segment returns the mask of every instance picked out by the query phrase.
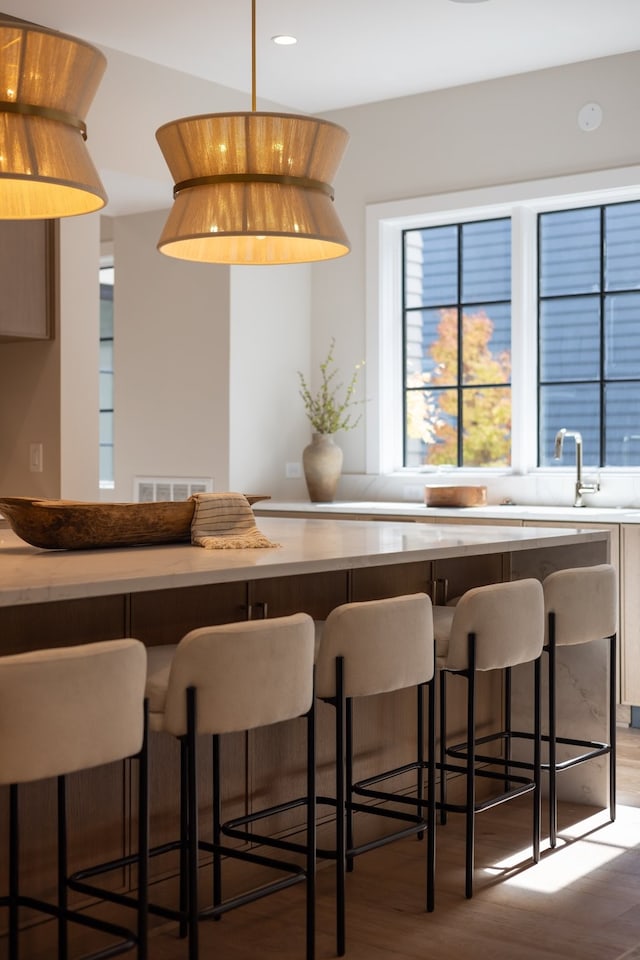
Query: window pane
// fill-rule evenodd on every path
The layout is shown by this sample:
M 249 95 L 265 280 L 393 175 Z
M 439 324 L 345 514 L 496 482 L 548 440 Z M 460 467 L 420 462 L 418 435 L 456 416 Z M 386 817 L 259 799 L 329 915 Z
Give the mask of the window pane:
M 480 466 L 487 467 L 509 466 L 510 462 L 511 446 L 511 391 L 507 388 L 488 388 L 465 390 L 463 396 L 463 466 L 468 467 Z
M 105 445 L 113 444 L 113 412 L 102 412 L 99 414 L 100 428 L 100 441 Z
M 574 442 L 571 438 L 566 440 L 562 460 L 557 462 L 554 458 L 555 437 L 558 430 L 564 428 L 581 433 L 583 440 L 583 458 L 585 464 L 599 465 L 600 400 L 599 393 L 599 384 L 568 385 L 541 386 L 539 415 L 540 423 L 539 448 L 539 463 L 543 466 L 565 466 L 575 464 L 575 456 L 571 448 Z
M 99 345 L 99 369 L 102 371 L 113 371 L 113 340 L 102 340 Z
M 406 445 L 405 462 L 406 466 L 437 465 L 457 465 L 458 458 L 457 445 L 458 439 L 457 394 L 456 390 L 416 390 L 407 392 L 406 427 Z
M 113 304 L 111 300 L 101 299 L 100 304 L 100 339 L 108 339 L 113 337 Z M 101 284 L 101 292 L 105 289 Z
M 114 474 L 114 469 L 113 446 L 106 446 L 101 444 L 99 448 L 99 476 L 101 481 L 106 481 L 113 480 Z
M 639 333 L 640 319 L 640 294 L 614 294 L 605 299 L 605 377 L 610 379 L 633 378 L 640 378 L 640 337 Z
M 605 208 L 605 240 L 606 244 L 605 285 L 607 290 L 640 289 L 640 202 L 611 205 Z
M 595 379 L 600 377 L 600 302 L 598 297 L 575 297 L 566 299 L 544 301 L 540 303 L 539 337 L 540 349 L 540 378 L 542 382 L 554 381 Z
M 405 306 L 443 305 L 458 302 L 458 271 L 457 226 L 453 225 L 406 232 L 405 237 Z
M 541 214 L 539 218 L 539 254 L 540 268 L 539 283 L 541 296 L 594 292 L 600 290 L 600 208 L 589 208 Z
M 470 384 L 509 383 L 511 372 L 511 315 L 510 304 L 494 304 L 486 308 L 470 306 L 465 308 L 463 316 L 463 383 Z
M 456 384 L 458 375 L 458 342 L 457 309 L 449 310 L 432 310 L 412 311 L 407 314 L 405 339 L 406 345 L 406 386 L 415 387 L 428 383 L 436 383 L 440 386 Z
M 505 300 L 511 297 L 511 252 L 510 219 L 496 220 L 462 224 L 462 303 Z
M 605 423 L 606 431 L 605 454 L 605 466 L 640 466 L 640 420 L 638 416 L 640 409 L 640 383 L 616 383 L 607 385 L 605 391 Z
M 113 375 L 110 371 L 106 373 L 101 371 L 99 374 L 99 395 L 100 411 L 113 409 Z

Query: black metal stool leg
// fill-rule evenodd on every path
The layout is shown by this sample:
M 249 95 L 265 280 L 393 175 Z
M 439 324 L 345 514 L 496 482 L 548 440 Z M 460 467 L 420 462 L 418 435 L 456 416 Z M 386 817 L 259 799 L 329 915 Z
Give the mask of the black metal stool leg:
M 504 671 L 505 709 L 504 740 L 504 749 L 503 753 L 505 761 L 505 772 L 504 789 L 507 793 L 510 783 L 509 772 L 510 774 L 509 764 L 511 759 L 512 739 L 511 735 L 512 731 L 512 675 L 511 668 L 507 667 Z
M 346 850 L 352 849 L 354 845 L 353 816 L 352 804 L 353 800 L 352 788 L 353 784 L 353 700 L 349 697 L 346 701 L 346 743 L 345 774 L 347 796 L 345 812 L 346 816 Z M 354 868 L 354 857 L 347 855 L 346 860 L 346 872 L 352 872 Z
M 446 808 L 447 796 L 447 787 L 445 766 L 446 760 L 446 670 L 440 670 L 440 748 L 439 752 L 440 762 L 440 823 L 444 826 L 447 822 L 447 812 Z
M 533 856 L 534 862 L 538 863 L 540 859 L 540 841 L 541 831 L 540 827 L 541 815 L 541 707 L 540 703 L 541 681 L 541 661 L 538 657 L 534 663 L 534 778 L 535 788 L 533 792 Z
M 468 673 L 467 728 L 466 794 L 466 858 L 465 881 L 465 897 L 471 898 L 473 893 L 474 856 L 475 840 L 475 675 L 475 635 L 470 633 L 469 638 Z
M 180 873 L 179 888 L 179 909 L 181 916 L 179 924 L 179 937 L 184 938 L 188 936 L 188 930 L 187 914 L 188 908 L 188 778 L 188 753 L 187 740 L 184 736 L 180 741 L 180 826 L 179 869 Z
M 307 839 L 306 862 L 306 960 L 314 960 L 315 954 L 315 911 L 316 889 L 316 763 L 316 750 L 315 707 L 314 703 L 307 717 Z
M 138 942 L 138 960 L 148 960 L 148 892 L 149 870 L 149 763 L 148 740 L 148 701 L 145 699 L 143 744 L 138 759 L 138 926 L 137 930 Z
M 213 854 L 213 906 L 219 906 L 222 902 L 222 881 L 221 858 L 219 848 L 221 841 L 222 808 L 221 789 L 220 762 L 220 735 L 214 735 L 212 739 L 213 793 L 212 809 L 213 813 L 213 832 L 212 837 L 214 849 Z M 214 919 L 219 920 L 221 915 L 216 915 Z
M 557 746 L 556 739 L 557 735 L 556 720 L 556 653 L 555 630 L 555 614 L 550 611 L 548 620 L 549 630 L 549 641 L 546 648 L 548 657 L 548 697 L 549 703 L 548 736 L 549 740 L 548 751 L 549 775 L 548 787 L 549 795 L 548 799 L 549 809 L 549 837 L 550 847 L 555 848 L 557 841 Z
M 67 883 L 68 870 L 67 859 L 67 838 L 66 789 L 66 780 L 65 776 L 58 776 L 57 781 L 57 803 L 58 835 L 57 839 L 58 849 L 58 856 L 57 887 L 59 914 L 57 920 L 58 954 L 59 960 L 66 960 L 68 953 L 68 925 L 66 912 L 68 908 Z
M 9 960 L 18 960 L 19 955 L 18 936 L 19 910 L 18 900 L 19 894 L 19 827 L 18 804 L 18 788 L 15 784 L 10 786 L 9 848 Z
M 199 952 L 198 943 L 198 830 L 197 773 L 196 736 L 196 691 L 193 687 L 187 689 L 187 728 L 188 764 L 188 922 L 189 929 L 188 944 L 188 952 L 189 960 L 198 960 Z
M 417 775 L 416 789 L 417 807 L 417 815 L 421 817 L 425 814 L 423 805 L 424 797 L 424 693 L 425 685 L 421 684 L 416 689 L 417 733 L 417 749 L 416 753 Z M 418 840 L 422 840 L 425 834 L 421 832 L 416 835 Z
M 435 903 L 435 834 L 436 830 L 435 811 L 436 750 L 435 721 L 435 677 L 427 684 L 429 701 L 428 710 L 428 731 L 427 808 L 427 912 L 433 912 Z
M 617 655 L 616 651 L 617 639 L 615 633 L 609 639 L 610 648 L 609 657 L 609 742 L 610 746 L 609 761 L 609 797 L 610 819 L 615 822 L 616 816 L 616 689 Z
M 336 808 L 336 923 L 337 955 L 344 956 L 346 932 L 345 927 L 345 900 L 346 846 L 345 819 L 345 764 L 346 710 L 343 675 L 344 661 L 342 657 L 337 657 L 336 662 Z

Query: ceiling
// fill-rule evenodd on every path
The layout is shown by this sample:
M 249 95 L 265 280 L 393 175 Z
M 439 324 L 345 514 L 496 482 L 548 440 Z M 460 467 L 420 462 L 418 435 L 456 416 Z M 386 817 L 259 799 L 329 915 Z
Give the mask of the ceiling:
M 258 109 L 261 97 L 295 111 L 316 113 L 640 49 L 640 0 L 429 0 L 257 0 L 257 71 Z M 3 12 L 66 32 L 91 42 L 170 67 L 251 94 L 251 0 L 127 0 L 0 0 Z M 295 46 L 278 47 L 269 39 L 275 34 L 293 34 L 299 41 Z

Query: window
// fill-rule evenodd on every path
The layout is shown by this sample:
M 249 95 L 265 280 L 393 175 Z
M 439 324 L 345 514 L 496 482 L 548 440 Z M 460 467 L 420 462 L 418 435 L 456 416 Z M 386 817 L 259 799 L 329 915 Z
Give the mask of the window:
M 99 420 L 99 479 L 101 488 L 114 488 L 113 430 L 114 413 L 113 366 L 113 335 L 114 329 L 113 316 L 114 269 L 112 264 L 100 265 L 100 311 L 99 392 L 100 403 Z
M 484 467 L 510 465 L 511 405 L 511 220 L 504 218 L 405 231 L 403 248 L 404 268 L 404 466 L 438 465 Z
M 550 465 L 556 431 L 567 424 L 582 434 L 585 462 L 599 466 L 640 466 L 640 201 L 542 213 L 538 217 L 539 443 L 539 464 Z
M 366 473 L 378 475 L 456 471 L 522 477 L 540 469 L 555 474 L 572 468 L 569 460 L 554 461 L 554 435 L 561 426 L 584 434 L 586 465 L 619 472 L 640 467 L 640 251 L 640 166 L 368 205 L 367 211 L 367 376 Z M 482 438 L 485 394 L 494 411 L 486 430 L 495 425 L 502 446 L 473 439 Z M 476 349 L 490 362 L 475 370 L 468 364 Z M 449 353 L 442 358 L 445 331 Z M 419 488 L 406 487 L 406 497 Z

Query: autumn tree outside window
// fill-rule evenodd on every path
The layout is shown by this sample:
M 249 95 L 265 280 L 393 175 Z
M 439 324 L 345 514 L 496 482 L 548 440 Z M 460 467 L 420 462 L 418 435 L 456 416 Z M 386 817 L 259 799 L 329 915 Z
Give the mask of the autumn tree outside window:
M 509 217 L 405 231 L 403 244 L 404 304 L 404 466 L 510 467 L 511 457 L 511 223 Z

